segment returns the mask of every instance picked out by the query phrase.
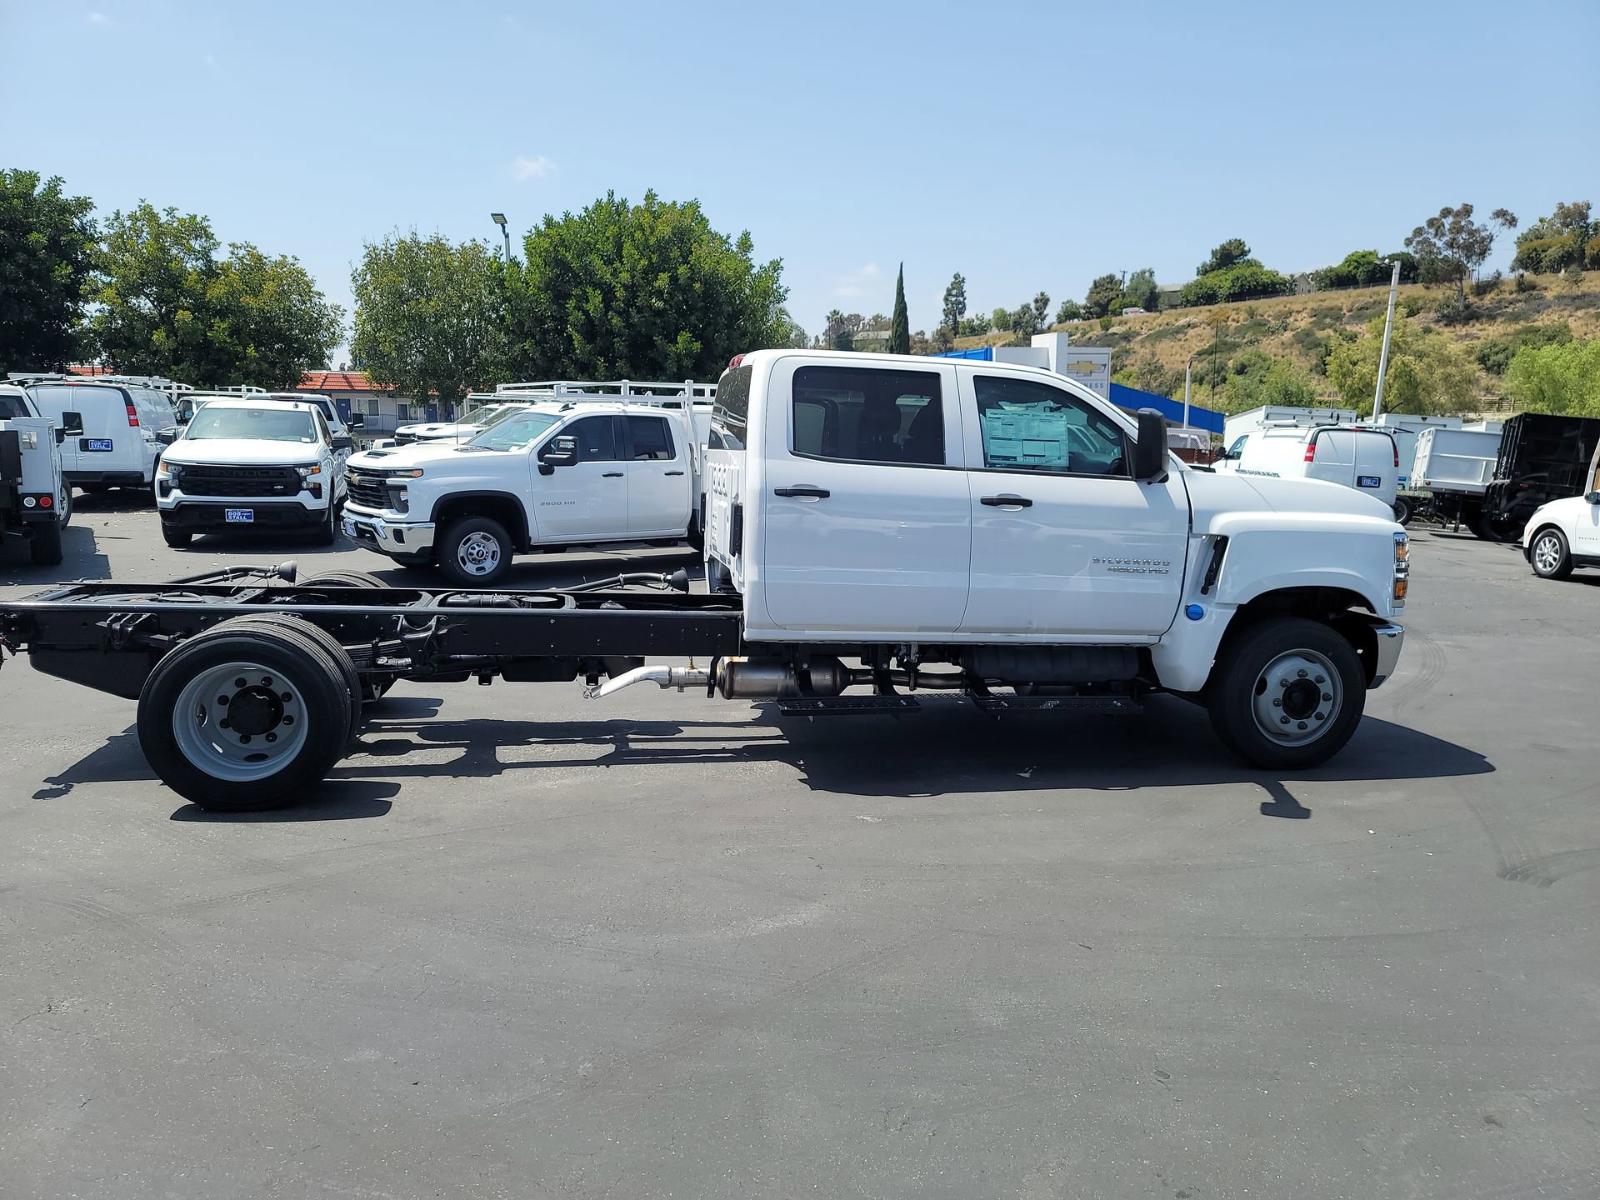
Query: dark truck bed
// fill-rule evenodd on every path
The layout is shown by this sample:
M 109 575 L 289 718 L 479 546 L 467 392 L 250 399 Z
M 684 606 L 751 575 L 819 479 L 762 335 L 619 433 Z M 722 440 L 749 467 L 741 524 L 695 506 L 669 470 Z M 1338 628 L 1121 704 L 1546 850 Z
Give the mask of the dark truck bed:
M 1513 417 L 1505 423 L 1494 478 L 1485 493 L 1479 532 L 1495 538 L 1517 538 L 1535 509 L 1551 500 L 1584 494 L 1588 489 L 1590 464 L 1600 442 L 1600 419 L 1546 414 L 1525 413 Z

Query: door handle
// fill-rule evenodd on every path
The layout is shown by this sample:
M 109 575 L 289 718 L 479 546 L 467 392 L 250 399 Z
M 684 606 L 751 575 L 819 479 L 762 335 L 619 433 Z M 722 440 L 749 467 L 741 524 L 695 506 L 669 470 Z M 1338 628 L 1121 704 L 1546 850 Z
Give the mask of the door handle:
M 602 474 L 602 478 L 622 478 L 624 473 L 620 472 L 606 472 Z
M 1009 494 L 1002 494 L 995 496 L 985 496 L 980 499 L 980 503 L 986 506 L 1006 508 L 1024 508 L 1031 507 L 1033 501 L 1025 497 Z
M 670 470 L 663 473 L 666 476 L 682 476 L 686 473 L 681 470 Z
M 787 487 L 781 487 L 774 489 L 774 494 L 781 497 L 785 497 L 818 500 L 828 498 L 831 494 L 829 490 L 811 485 L 795 485 Z

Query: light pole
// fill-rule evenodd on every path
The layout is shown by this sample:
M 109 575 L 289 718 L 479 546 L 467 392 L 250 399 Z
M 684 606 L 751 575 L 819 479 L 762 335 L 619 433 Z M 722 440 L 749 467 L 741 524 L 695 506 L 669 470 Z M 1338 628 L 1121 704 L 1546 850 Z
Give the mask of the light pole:
M 1390 345 L 1400 268 L 1399 259 L 1392 263 L 1391 285 L 1389 294 L 1386 321 L 1378 371 L 1372 419 L 1375 423 L 1382 413 L 1386 368 Z
M 511 255 L 510 238 L 506 215 L 500 212 L 491 212 L 491 219 L 500 229 L 504 238 L 505 263 L 508 267 Z

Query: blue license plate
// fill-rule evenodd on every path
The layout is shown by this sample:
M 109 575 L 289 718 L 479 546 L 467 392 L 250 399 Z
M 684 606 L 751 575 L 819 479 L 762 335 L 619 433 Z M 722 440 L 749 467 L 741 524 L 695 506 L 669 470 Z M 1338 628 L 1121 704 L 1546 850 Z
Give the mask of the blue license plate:
M 86 452 L 111 452 L 113 448 L 113 441 L 109 439 L 86 438 L 81 441 L 82 449 Z
M 1369 488 L 1376 489 L 1381 487 L 1381 478 L 1377 476 L 1363 475 L 1357 477 L 1357 485 L 1361 488 Z
M 254 517 L 253 509 L 245 509 L 227 508 L 225 512 L 225 523 L 253 523 Z

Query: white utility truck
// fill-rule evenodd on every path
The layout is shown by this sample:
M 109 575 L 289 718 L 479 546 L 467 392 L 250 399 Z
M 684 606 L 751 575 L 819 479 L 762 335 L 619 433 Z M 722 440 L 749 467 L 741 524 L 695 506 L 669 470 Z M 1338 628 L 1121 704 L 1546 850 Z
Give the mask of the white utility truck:
M 350 450 L 350 436 L 331 432 L 318 405 L 254 395 L 247 399 L 214 398 L 201 405 L 159 464 L 154 492 L 164 539 L 169 547 L 185 548 L 196 533 L 227 531 L 311 531 L 324 546 L 335 542 L 339 507 L 345 488 L 342 460 Z
M 62 466 L 61 445 L 66 437 L 82 434 L 81 415 L 74 411 L 62 412 L 60 423 L 41 414 L 27 390 L 18 386 L 0 384 L 0 545 L 13 540 L 26 541 L 34 565 L 57 565 L 63 560 L 62 534 L 71 517 L 72 486 L 65 481 Z
M 707 432 L 681 394 L 662 395 L 652 389 L 696 388 L 696 384 L 604 384 L 563 381 L 544 385 L 508 385 L 497 393 L 516 406 L 463 443 L 419 443 L 367 451 L 350 459 L 345 532 L 364 546 L 407 565 L 436 565 L 451 581 L 470 586 L 492 586 L 504 578 L 516 554 L 579 545 L 659 541 L 699 541 L 702 463 Z
M 708 593 L 688 594 L 688 576 L 633 576 L 541 592 L 399 586 L 345 572 L 299 582 L 290 564 L 163 584 L 76 583 L 0 607 L 0 636 L 43 672 L 137 700 L 139 744 L 160 778 L 207 808 L 251 808 L 298 798 L 344 754 L 367 701 L 398 678 L 428 681 L 586 682 L 595 700 L 638 682 L 775 705 L 782 714 L 821 718 L 913 713 L 929 695 L 994 714 L 1135 708 L 1149 692 L 1170 691 L 1204 705 L 1220 738 L 1246 760 L 1274 772 L 1318 765 L 1346 744 L 1362 716 L 1366 694 L 1396 670 L 1409 565 L 1407 536 L 1372 495 L 1318 480 L 1218 474 L 1188 467 L 1167 450 L 1163 419 L 1148 410 L 1133 420 L 1077 383 L 1038 368 L 907 356 L 768 349 L 736 358 L 719 385 L 717 418 L 724 446 L 709 452 Z M 521 449 L 453 448 L 446 462 L 518 454 L 533 489 L 579 466 L 585 436 L 555 432 L 559 423 L 632 416 L 543 409 L 551 438 L 533 432 Z M 431 457 L 382 485 L 406 487 L 444 467 Z M 558 440 L 559 465 L 540 461 L 538 448 Z

